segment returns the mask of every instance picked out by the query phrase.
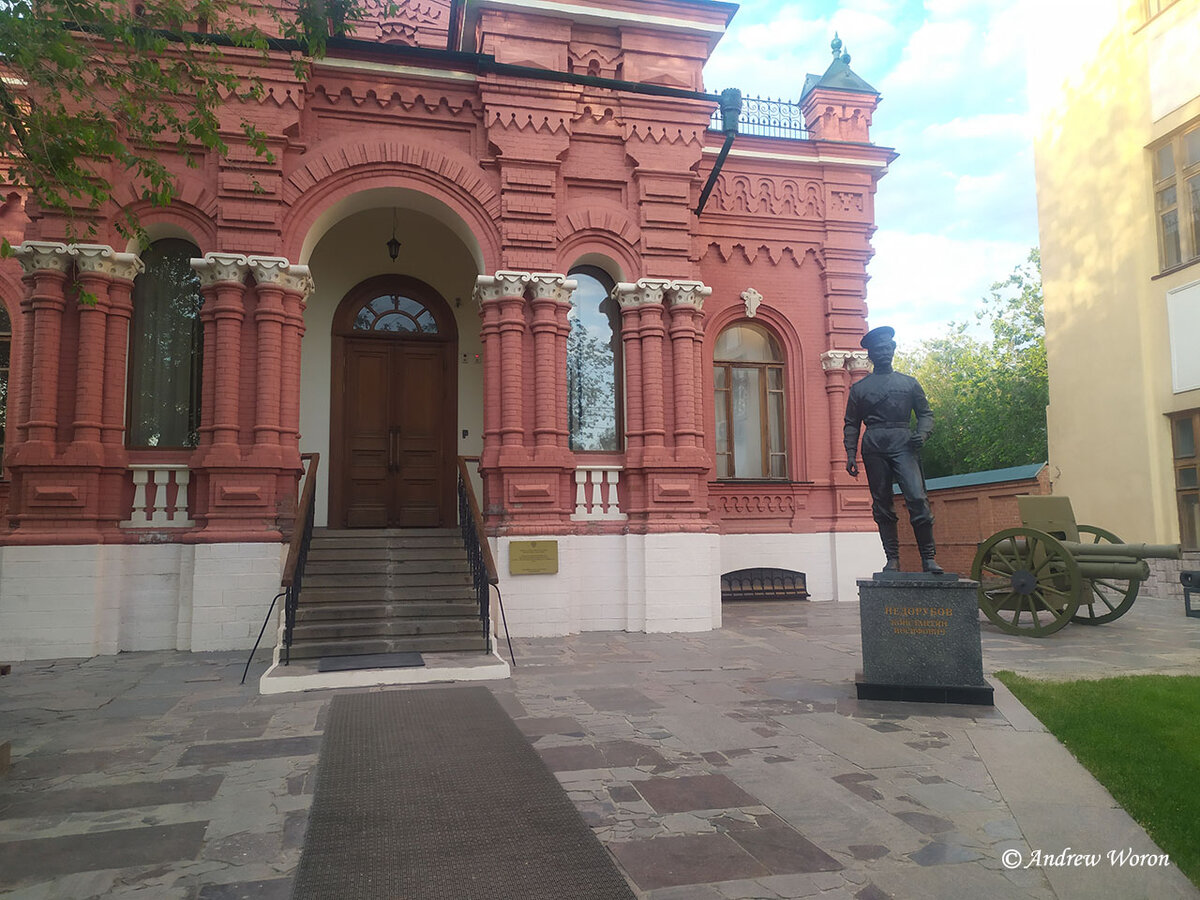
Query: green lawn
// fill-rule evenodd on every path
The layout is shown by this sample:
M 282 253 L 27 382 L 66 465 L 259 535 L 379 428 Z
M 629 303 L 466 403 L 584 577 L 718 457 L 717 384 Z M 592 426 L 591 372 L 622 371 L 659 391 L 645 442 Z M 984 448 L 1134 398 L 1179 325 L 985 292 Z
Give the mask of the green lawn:
M 1087 768 L 1196 885 L 1200 885 L 1200 676 L 1127 676 L 1096 680 L 1053 682 L 1028 679 L 1009 672 L 997 672 L 997 676 Z

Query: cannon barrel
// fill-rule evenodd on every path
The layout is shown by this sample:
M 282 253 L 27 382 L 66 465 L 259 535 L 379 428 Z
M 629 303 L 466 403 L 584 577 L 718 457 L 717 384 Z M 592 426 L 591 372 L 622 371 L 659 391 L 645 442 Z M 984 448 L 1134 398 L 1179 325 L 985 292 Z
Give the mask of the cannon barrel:
M 1061 541 L 1062 546 L 1074 557 L 1119 557 L 1136 560 L 1153 558 L 1158 559 L 1181 559 L 1181 548 L 1179 544 L 1169 545 L 1088 543 Z

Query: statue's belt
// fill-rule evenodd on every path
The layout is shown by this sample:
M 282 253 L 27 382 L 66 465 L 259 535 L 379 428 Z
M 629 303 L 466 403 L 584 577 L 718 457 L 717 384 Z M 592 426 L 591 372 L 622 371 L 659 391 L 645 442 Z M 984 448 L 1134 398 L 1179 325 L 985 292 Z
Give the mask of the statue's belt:
M 907 421 L 901 422 L 873 422 L 865 424 L 867 429 L 890 428 L 902 428 L 909 429 L 911 424 Z

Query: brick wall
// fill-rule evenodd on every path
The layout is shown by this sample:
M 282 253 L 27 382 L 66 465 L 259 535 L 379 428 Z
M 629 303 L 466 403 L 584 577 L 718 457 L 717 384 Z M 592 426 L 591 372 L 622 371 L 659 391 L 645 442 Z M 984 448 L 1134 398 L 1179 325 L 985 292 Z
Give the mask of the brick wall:
M 1043 465 L 1034 477 L 943 487 L 939 485 L 958 482 L 960 477 L 928 480 L 928 492 L 935 519 L 935 535 L 938 561 L 947 572 L 957 572 L 968 577 L 978 544 L 1000 530 L 1021 525 L 1016 496 L 1028 494 L 1050 494 L 1049 468 Z M 897 511 L 900 517 L 901 567 L 907 571 L 919 571 L 921 564 L 902 498 L 898 498 Z M 998 470 L 997 476 L 1009 470 Z M 982 478 L 990 473 L 978 473 Z

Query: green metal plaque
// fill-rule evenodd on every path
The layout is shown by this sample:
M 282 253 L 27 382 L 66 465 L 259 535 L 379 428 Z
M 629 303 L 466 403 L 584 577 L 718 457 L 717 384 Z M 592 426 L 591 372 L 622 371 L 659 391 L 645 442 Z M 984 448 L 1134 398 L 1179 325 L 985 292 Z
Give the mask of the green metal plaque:
M 558 572 L 558 542 L 554 540 L 543 540 L 541 541 L 510 541 L 509 546 L 509 570 L 511 575 L 554 574 Z

